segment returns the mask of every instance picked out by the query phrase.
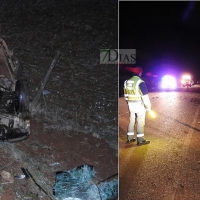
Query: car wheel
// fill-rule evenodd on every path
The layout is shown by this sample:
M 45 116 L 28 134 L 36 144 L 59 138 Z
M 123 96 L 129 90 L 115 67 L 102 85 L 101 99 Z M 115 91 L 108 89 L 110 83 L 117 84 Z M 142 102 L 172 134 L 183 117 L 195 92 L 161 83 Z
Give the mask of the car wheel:
M 7 136 L 7 142 L 11 143 L 15 143 L 20 142 L 26 140 L 29 136 L 30 134 L 27 132 L 23 132 L 19 129 L 13 129 Z
M 15 104 L 15 108 L 17 112 L 21 112 L 24 111 L 29 110 L 29 93 L 27 83 L 25 80 L 17 80 L 16 83 L 15 89 L 16 97 Z

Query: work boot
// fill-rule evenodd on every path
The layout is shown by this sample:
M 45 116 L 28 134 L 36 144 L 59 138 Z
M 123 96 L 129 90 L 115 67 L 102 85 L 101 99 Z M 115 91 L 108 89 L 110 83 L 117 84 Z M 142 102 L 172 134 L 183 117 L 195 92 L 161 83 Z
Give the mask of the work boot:
M 151 142 L 148 140 L 144 140 L 141 142 L 137 142 L 138 147 L 139 146 L 149 144 Z
M 134 133 L 132 132 L 128 132 L 127 135 L 127 142 L 125 143 L 131 143 L 136 141 L 136 138 L 134 138 Z M 130 135 L 130 133 L 131 133 L 131 134 Z
M 134 138 L 132 139 L 129 140 L 129 138 L 126 143 L 131 143 L 136 141 L 136 139 Z

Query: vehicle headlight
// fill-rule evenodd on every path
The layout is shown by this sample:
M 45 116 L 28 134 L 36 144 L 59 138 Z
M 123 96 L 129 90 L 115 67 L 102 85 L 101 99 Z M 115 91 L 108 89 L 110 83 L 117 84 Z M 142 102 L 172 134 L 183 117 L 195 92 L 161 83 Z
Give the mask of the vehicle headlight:
M 169 75 L 166 75 L 162 77 L 161 87 L 164 89 L 166 88 L 170 88 L 175 89 L 177 87 L 176 80 L 173 76 Z

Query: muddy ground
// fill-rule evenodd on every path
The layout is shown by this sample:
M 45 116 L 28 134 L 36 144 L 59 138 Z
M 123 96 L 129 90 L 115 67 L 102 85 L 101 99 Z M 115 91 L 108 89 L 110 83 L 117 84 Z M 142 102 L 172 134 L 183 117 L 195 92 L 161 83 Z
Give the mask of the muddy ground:
M 61 53 L 55 68 L 45 89 L 49 94 L 44 93 L 41 98 L 38 106 L 31 114 L 31 135 L 27 140 L 22 142 L 13 144 L 5 143 L 0 143 L 0 155 L 1 159 L 0 168 L 1 173 L 6 172 L 11 175 L 10 179 L 6 180 L 1 175 L 0 194 L 0 200 L 39 199 L 54 199 L 53 190 L 57 171 L 65 171 L 84 164 L 88 164 L 94 166 L 95 174 L 95 178 L 94 182 L 98 182 L 107 178 L 116 179 L 118 170 L 118 155 L 117 151 L 118 147 L 117 98 L 118 89 L 117 84 L 117 70 L 116 66 L 105 67 L 99 65 L 99 49 L 104 48 L 117 48 L 117 8 L 118 2 L 110 0 L 105 2 L 97 1 L 49 1 L 45 2 L 39 1 L 27 1 L 29 2 L 9 0 L 1 2 L 0 37 L 5 40 L 9 48 L 19 59 L 24 68 L 22 76 L 19 78 L 27 79 L 30 91 L 30 97 L 32 101 L 58 49 Z M 99 87 L 97 92 L 92 95 L 92 88 L 98 80 L 106 82 Z M 30 173 L 32 177 L 20 179 L 15 178 L 19 175 L 24 175 L 22 169 L 27 169 Z M 80 86 L 87 88 L 85 92 L 84 105 L 82 105 L 83 101 L 77 95 L 81 90 Z M 116 87 L 109 89 L 106 85 L 111 85 L 116 82 Z M 116 98 L 112 99 L 110 89 Z M 109 110 L 108 115 L 105 114 L 104 110 Z M 73 81 L 78 79 L 81 83 L 77 82 Z

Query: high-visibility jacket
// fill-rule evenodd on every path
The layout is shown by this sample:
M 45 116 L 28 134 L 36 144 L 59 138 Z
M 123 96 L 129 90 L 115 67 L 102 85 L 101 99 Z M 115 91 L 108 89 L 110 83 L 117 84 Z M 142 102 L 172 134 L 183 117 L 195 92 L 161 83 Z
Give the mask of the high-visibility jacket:
M 135 76 L 132 77 L 132 78 L 125 81 L 124 84 L 124 96 L 126 100 L 135 101 L 141 100 L 142 95 L 143 95 L 140 89 L 139 84 L 143 82 L 145 82 L 139 78 L 141 77 Z

